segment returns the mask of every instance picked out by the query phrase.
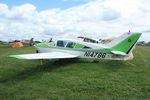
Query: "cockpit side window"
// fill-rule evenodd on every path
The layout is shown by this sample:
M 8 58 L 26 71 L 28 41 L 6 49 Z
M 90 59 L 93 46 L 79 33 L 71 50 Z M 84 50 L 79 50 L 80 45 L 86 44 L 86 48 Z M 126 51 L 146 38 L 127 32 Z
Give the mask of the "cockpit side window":
M 66 41 L 57 41 L 57 46 L 61 47 L 65 47 L 67 43 Z
M 92 43 L 97 43 L 99 42 L 91 39 L 86 38 L 82 41 Z
M 68 42 L 67 46 L 66 47 L 70 48 L 74 48 L 74 47 L 76 43 L 72 42 Z

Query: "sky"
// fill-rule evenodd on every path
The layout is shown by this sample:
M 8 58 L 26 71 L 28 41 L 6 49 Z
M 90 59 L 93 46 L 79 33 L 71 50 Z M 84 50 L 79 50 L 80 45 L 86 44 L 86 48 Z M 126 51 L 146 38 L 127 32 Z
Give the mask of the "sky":
M 90 37 L 96 39 L 113 37 L 117 37 L 124 33 L 129 31 L 134 32 L 143 32 L 142 37 L 139 39 L 142 41 L 150 41 L 150 1 L 148 0 L 0 0 L 0 40 L 21 39 L 28 39 L 33 37 L 37 40 L 53 38 L 75 38 L 78 36 L 85 36 Z
M 81 5 L 90 1 L 95 1 L 93 0 L 0 0 L 0 2 L 8 5 L 10 9 L 11 8 L 15 6 L 19 6 L 25 4 L 31 4 L 35 6 L 36 6 L 37 10 L 39 11 L 48 9 L 57 8 L 63 9 L 63 10 L 71 7 Z

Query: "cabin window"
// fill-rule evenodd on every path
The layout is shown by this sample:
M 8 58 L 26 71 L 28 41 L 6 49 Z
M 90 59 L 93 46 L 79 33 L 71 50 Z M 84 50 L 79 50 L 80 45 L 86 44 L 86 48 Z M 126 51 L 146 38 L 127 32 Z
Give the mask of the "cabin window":
M 70 42 L 69 41 L 66 47 L 70 48 L 74 48 L 74 47 L 76 43 Z
M 67 43 L 66 41 L 57 41 L 57 46 L 61 47 L 65 47 Z
M 99 42 L 91 39 L 86 38 L 82 41 L 92 43 L 97 43 Z

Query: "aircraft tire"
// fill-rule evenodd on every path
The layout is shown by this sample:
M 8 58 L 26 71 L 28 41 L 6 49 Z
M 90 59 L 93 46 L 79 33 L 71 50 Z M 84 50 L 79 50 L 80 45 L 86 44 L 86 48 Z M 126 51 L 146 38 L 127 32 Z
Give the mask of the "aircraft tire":
M 37 51 L 36 49 L 36 53 L 39 53 L 38 49 Z

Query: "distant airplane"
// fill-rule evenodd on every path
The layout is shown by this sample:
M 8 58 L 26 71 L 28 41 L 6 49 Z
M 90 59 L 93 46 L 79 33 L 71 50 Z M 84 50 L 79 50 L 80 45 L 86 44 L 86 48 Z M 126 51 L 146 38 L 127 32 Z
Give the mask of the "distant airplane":
M 122 60 L 126 60 L 134 58 L 132 52 L 136 44 L 142 33 L 127 32 L 109 43 L 105 44 L 95 43 L 91 43 L 91 41 L 82 41 L 67 39 L 62 39 L 48 43 L 39 43 L 35 45 L 34 45 L 37 50 L 37 53 L 32 54 L 28 54 L 14 55 L 8 56 L 11 57 L 21 59 L 58 59 L 77 58 L 86 58 L 99 59 L 103 59 Z

